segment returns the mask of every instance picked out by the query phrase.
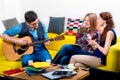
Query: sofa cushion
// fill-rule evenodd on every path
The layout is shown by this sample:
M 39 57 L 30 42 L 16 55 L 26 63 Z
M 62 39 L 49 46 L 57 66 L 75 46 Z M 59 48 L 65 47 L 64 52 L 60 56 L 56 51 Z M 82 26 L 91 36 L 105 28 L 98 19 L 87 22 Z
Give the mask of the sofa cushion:
M 52 58 L 53 59 L 56 55 L 58 51 L 52 50 L 48 50 Z
M 120 37 L 118 35 L 117 40 L 117 42 L 120 42 Z
M 64 25 L 65 17 L 50 17 L 49 23 L 48 32 L 60 34 L 64 31 Z
M 6 29 L 12 28 L 11 27 L 16 25 L 19 24 L 19 23 L 16 18 L 12 18 L 10 19 L 2 20 L 2 22 Z
M 73 35 L 65 35 L 65 39 L 63 40 L 53 41 L 49 44 L 51 45 L 46 46 L 48 50 L 52 50 L 59 51 L 60 48 L 65 44 L 74 44 L 76 39 L 77 38 Z M 48 33 L 48 37 L 51 38 L 53 38 L 57 36 L 57 34 L 53 33 Z
M 77 38 L 73 35 L 65 35 L 65 39 L 64 40 L 54 41 L 50 43 L 51 44 L 45 47 L 49 50 L 49 51 L 53 59 L 57 53 L 61 48 L 64 44 L 74 44 L 76 39 Z M 50 38 L 54 38 L 54 37 L 58 36 L 58 34 L 52 33 L 48 33 L 48 37 Z
M 3 56 L 2 45 L 2 38 L 0 38 L 0 57 Z
M 78 19 L 68 18 L 66 31 L 65 34 L 70 35 L 76 35 L 77 31 L 79 27 L 82 27 L 83 20 L 79 18 Z
M 11 61 L 5 60 L 7 59 L 3 56 L 1 57 L 0 58 L 0 66 L 1 64 L 0 71 L 0 75 L 3 71 L 8 70 L 9 70 L 17 68 L 21 68 L 22 66 L 22 65 L 21 61 Z

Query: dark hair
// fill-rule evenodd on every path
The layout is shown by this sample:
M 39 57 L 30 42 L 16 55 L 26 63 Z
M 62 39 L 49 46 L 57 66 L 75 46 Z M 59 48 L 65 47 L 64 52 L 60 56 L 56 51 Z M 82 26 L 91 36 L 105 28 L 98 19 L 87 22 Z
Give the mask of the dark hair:
M 106 36 L 108 31 L 115 27 L 114 23 L 113 18 L 110 12 L 102 12 L 99 14 L 102 19 L 106 21 L 107 26 L 105 27 L 101 36 L 102 41 L 105 42 Z
M 33 11 L 28 11 L 26 12 L 24 17 L 25 17 L 26 22 L 30 23 L 36 20 L 37 18 L 37 14 Z

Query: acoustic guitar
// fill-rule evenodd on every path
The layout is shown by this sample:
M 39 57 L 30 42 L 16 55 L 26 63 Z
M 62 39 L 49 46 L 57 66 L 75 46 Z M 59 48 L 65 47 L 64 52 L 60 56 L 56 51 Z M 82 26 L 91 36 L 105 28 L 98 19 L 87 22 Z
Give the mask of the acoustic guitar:
M 65 39 L 64 35 L 60 35 L 53 38 L 50 38 L 48 39 L 35 42 L 32 42 L 32 40 L 30 36 L 26 36 L 21 38 L 16 38 L 16 37 L 14 38 L 18 40 L 19 39 L 24 39 L 28 41 L 28 44 L 23 46 L 18 45 L 14 43 L 10 43 L 3 40 L 2 46 L 4 55 L 5 55 L 6 59 L 12 61 L 16 61 L 17 60 L 25 54 L 32 54 L 33 52 L 33 45 L 40 44 L 41 44 L 48 41 L 56 41 Z

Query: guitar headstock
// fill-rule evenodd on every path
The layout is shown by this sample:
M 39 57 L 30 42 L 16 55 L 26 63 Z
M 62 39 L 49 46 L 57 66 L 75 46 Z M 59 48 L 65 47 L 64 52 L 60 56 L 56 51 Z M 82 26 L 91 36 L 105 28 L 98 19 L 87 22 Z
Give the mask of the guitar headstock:
M 65 36 L 64 35 L 61 35 L 57 36 L 53 39 L 57 41 L 60 40 L 64 40 L 65 38 Z

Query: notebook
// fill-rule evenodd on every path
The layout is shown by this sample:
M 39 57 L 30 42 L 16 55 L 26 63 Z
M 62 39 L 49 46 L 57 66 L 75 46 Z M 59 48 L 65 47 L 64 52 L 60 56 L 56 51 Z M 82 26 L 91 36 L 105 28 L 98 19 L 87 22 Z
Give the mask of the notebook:
M 45 62 L 35 62 L 31 64 L 33 67 L 38 68 L 50 67 L 51 65 L 49 63 Z

